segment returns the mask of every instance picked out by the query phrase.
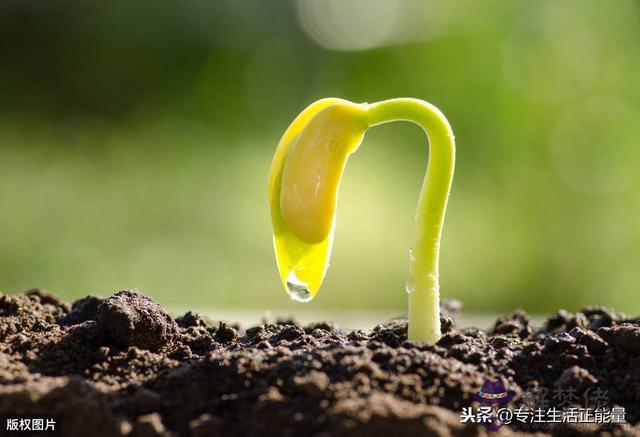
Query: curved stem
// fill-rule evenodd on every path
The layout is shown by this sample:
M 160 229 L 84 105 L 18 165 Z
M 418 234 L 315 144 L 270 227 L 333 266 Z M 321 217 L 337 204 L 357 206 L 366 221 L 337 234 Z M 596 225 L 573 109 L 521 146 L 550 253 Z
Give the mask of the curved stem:
M 434 106 L 421 100 L 408 98 L 399 98 L 368 105 L 367 118 L 369 127 L 393 121 L 403 120 L 415 123 L 423 128 L 429 139 L 429 155 L 426 174 L 420 193 L 412 232 L 410 258 L 410 276 L 406 287 L 409 294 L 409 321 L 408 334 L 409 340 L 435 342 L 441 337 L 440 322 L 438 266 L 441 234 L 455 166 L 455 145 L 454 136 L 450 126 L 444 115 Z

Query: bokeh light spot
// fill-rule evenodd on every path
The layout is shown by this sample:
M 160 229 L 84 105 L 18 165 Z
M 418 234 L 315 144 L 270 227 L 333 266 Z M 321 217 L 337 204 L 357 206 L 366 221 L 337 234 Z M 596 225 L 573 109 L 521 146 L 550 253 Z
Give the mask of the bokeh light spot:
M 552 102 L 562 102 L 581 95 L 592 86 L 598 73 L 601 60 L 601 50 L 593 26 L 574 9 L 557 3 L 536 3 L 525 9 L 516 21 L 514 27 L 504 43 L 502 56 L 504 76 L 518 92 L 535 101 Z
M 357 51 L 428 39 L 447 27 L 451 15 L 449 6 L 430 1 L 418 0 L 327 0 L 323 1 L 297 0 L 296 6 L 300 27 L 317 43 L 326 49 L 345 51 Z

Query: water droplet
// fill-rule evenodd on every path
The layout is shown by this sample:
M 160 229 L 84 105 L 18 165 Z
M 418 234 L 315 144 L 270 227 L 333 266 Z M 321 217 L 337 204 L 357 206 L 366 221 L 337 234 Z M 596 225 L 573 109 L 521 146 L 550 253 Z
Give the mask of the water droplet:
M 294 270 L 292 269 L 287 277 L 287 283 L 286 281 L 287 288 L 292 299 L 299 302 L 309 302 L 313 298 L 306 282 L 300 280 L 296 275 Z
M 414 284 L 412 279 L 410 278 L 406 281 L 405 288 L 406 292 L 409 294 L 411 294 L 413 292 L 414 288 Z

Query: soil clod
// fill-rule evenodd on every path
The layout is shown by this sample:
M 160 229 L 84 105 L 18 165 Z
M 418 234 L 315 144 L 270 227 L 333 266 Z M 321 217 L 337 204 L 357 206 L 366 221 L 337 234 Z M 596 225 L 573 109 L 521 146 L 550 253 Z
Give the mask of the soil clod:
M 136 289 L 121 291 L 101 302 L 97 309 L 96 319 L 99 327 L 111 340 L 122 346 L 134 346 L 142 349 L 155 350 L 168 343 L 178 330 L 178 325 L 161 306 L 152 301 L 149 297 L 142 295 Z

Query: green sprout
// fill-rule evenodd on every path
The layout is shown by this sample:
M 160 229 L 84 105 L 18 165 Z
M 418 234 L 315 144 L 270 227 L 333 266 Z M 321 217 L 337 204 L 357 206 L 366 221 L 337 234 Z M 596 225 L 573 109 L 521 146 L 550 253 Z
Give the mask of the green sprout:
M 455 166 L 455 143 L 451 127 L 443 114 L 434 106 L 424 101 L 411 98 L 398 98 L 370 104 L 357 104 L 341 99 L 330 98 L 317 101 L 305 109 L 289 126 L 279 143 L 273 159 L 269 180 L 269 192 L 276 257 L 282 283 L 293 300 L 308 302 L 316 295 L 326 273 L 333 241 L 338 188 L 348 156 L 357 150 L 367 130 L 371 127 L 394 121 L 410 121 L 422 127 L 429 138 L 429 157 L 425 179 L 420 194 L 411 237 L 410 272 L 406 287 L 409 297 L 409 317 L 408 338 L 413 341 L 424 341 L 434 343 L 440 338 L 439 283 L 439 252 L 442 229 Z

